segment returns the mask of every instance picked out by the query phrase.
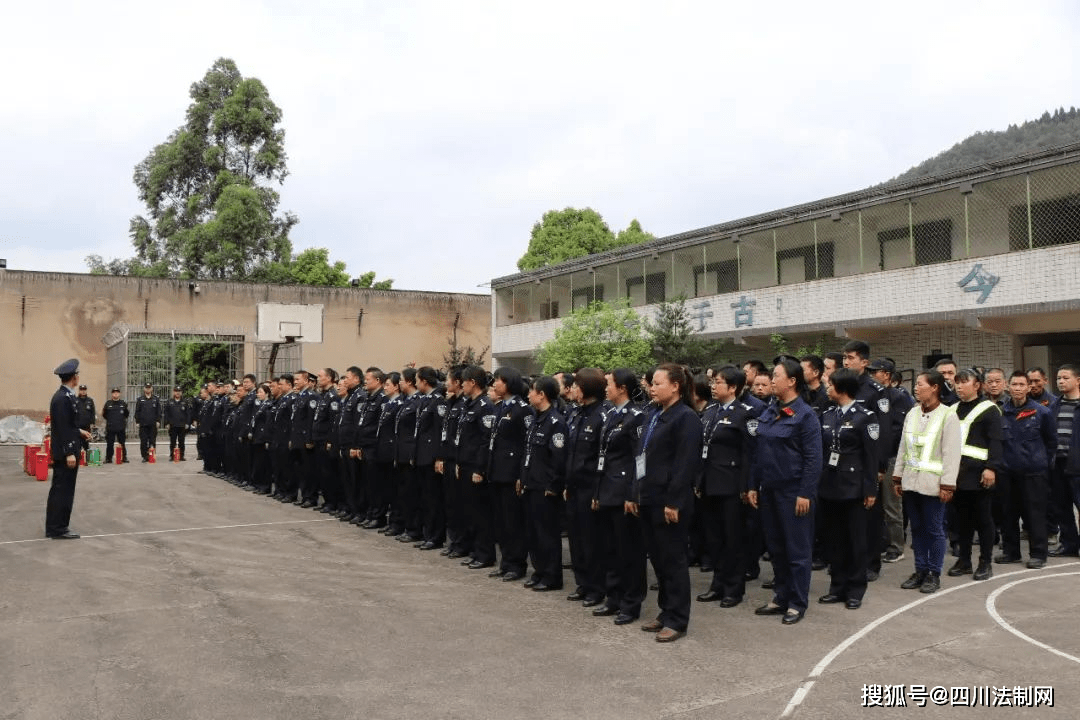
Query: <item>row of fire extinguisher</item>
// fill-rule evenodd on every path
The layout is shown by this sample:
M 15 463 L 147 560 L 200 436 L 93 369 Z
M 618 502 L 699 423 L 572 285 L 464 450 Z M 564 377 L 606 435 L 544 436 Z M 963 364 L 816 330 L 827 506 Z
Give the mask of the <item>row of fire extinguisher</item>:
M 37 445 L 29 444 L 24 446 L 24 469 L 27 475 L 34 477 L 39 481 L 44 481 L 48 479 L 48 469 L 53 463 L 51 455 L 51 438 L 46 435 L 43 445 Z M 85 450 L 80 450 L 79 465 L 84 466 L 100 466 L 102 451 L 98 448 L 91 448 L 89 453 Z M 124 452 L 122 447 L 116 446 L 114 452 L 114 463 L 120 465 L 124 460 Z M 156 452 L 154 448 L 149 448 L 147 462 L 156 464 Z M 171 462 L 180 462 L 180 448 L 173 448 Z

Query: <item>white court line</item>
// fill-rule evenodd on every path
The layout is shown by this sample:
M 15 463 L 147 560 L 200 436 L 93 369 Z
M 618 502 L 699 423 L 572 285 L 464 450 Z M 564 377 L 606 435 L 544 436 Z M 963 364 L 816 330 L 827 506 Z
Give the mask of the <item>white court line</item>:
M 841 642 L 820 661 L 811 671 L 795 693 L 780 717 L 785 718 L 791 717 L 805 699 L 815 682 L 834 660 L 852 645 L 886 622 L 907 611 L 932 600 L 966 588 L 983 587 L 983 582 L 970 582 L 954 586 L 925 596 L 892 611 L 868 624 Z M 1035 572 L 1031 569 L 1024 569 L 991 578 L 987 582 L 1014 575 Z M 1071 562 L 1046 568 L 1044 569 L 1051 570 L 1080 564 L 1080 562 Z M 1054 573 L 1046 576 L 1053 577 Z
M 82 539 L 148 535 L 210 530 L 231 529 L 282 525 L 305 524 L 327 522 L 334 518 L 322 518 L 310 520 L 280 521 L 256 523 L 170 529 L 86 535 L 81 535 Z M 21 544 L 52 541 L 50 537 L 18 540 L 0 541 L 0 545 Z
M 1071 576 L 1080 575 L 1080 572 L 1072 572 L 1068 573 L 1058 573 L 1025 578 L 1014 581 L 999 588 L 989 595 L 986 601 L 986 610 L 1000 626 L 1022 639 L 1040 648 L 1069 660 L 1080 663 L 1080 658 L 1070 655 L 1028 636 L 1015 628 L 1002 618 L 996 608 L 996 601 L 998 596 L 1005 591 L 1022 583 L 1048 579 L 1063 576 Z

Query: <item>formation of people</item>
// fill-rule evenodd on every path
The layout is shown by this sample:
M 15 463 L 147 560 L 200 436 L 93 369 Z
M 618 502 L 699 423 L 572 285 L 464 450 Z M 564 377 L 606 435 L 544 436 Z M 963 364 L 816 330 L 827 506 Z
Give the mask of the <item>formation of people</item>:
M 1080 369 L 1063 364 L 1055 377 L 1060 396 L 1050 393 L 1045 370 L 960 369 L 949 359 L 917 375 L 910 395 L 890 358 L 871 359 L 868 344 L 851 340 L 836 354 L 775 357 L 771 369 L 758 360 L 695 371 L 667 362 L 640 376 L 630 369 L 586 369 L 526 379 L 514 368 L 454 367 L 444 374 L 429 366 L 385 373 L 376 367 L 284 373 L 262 384 L 251 374 L 236 382 L 207 383 L 193 405 L 174 393 L 172 415 L 168 403 L 152 407 L 150 386 L 136 411 L 139 427 L 169 426 L 171 444 L 183 453 L 185 429 L 194 425 L 203 470 L 260 495 L 314 510 L 461 562 L 466 568 L 543 593 L 565 587 L 561 533 L 568 533 L 573 600 L 622 626 L 639 620 L 648 590 L 647 561 L 657 577 L 659 614 L 639 625 L 662 643 L 677 640 L 687 632 L 692 602 L 690 566 L 712 573 L 710 587 L 695 600 L 729 609 L 743 603 L 748 583 L 759 578 L 762 559 L 772 563 L 771 600 L 754 611 L 796 625 L 808 610 L 812 571 L 829 570 L 829 590 L 816 601 L 857 610 L 884 565 L 902 560 L 910 540 L 915 570 L 900 586 L 931 594 L 939 589 L 947 553 L 956 557 L 946 575 L 986 580 L 997 563 L 1022 563 L 1021 527 L 1028 537 L 1028 568 L 1041 568 L 1050 556 L 1078 556 L 1080 543 L 1074 507 L 1080 507 L 1080 440 L 1072 428 L 1080 400 Z M 128 413 L 116 390 L 104 411 L 112 444 L 114 419 Z

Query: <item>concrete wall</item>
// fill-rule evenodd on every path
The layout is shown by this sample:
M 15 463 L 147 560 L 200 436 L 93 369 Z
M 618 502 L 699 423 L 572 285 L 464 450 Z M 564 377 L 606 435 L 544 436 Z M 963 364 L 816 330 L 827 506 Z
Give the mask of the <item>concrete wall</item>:
M 478 350 L 490 346 L 491 296 L 397 290 L 392 291 L 264 285 L 199 281 L 200 294 L 191 293 L 188 281 L 0 270 L 0 364 L 6 377 L 0 392 L 0 416 L 19 413 L 41 418 L 57 383 L 51 369 L 70 356 L 80 358 L 82 379 L 100 406 L 106 399 L 106 349 L 101 337 L 118 321 L 140 329 L 217 331 L 245 335 L 244 371 L 254 371 L 257 303 L 324 304 L 324 343 L 303 346 L 303 364 L 309 368 L 377 365 L 385 369 L 399 369 L 409 362 L 440 367 L 456 322 L 459 347 L 471 345 Z

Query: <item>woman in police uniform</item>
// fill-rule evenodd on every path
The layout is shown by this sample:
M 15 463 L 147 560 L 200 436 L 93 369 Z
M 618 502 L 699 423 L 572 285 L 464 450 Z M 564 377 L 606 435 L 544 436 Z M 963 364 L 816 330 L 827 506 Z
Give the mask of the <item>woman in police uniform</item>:
M 831 567 L 829 592 L 818 599 L 821 604 L 845 603 L 848 609 L 857 609 L 861 606 L 867 585 L 867 524 L 869 512 L 877 500 L 877 443 L 881 431 L 874 414 L 854 401 L 859 389 L 859 377 L 853 370 L 843 368 L 832 373 L 827 383 L 828 398 L 834 404 L 822 416 L 822 440 L 824 465 L 818 494 Z

